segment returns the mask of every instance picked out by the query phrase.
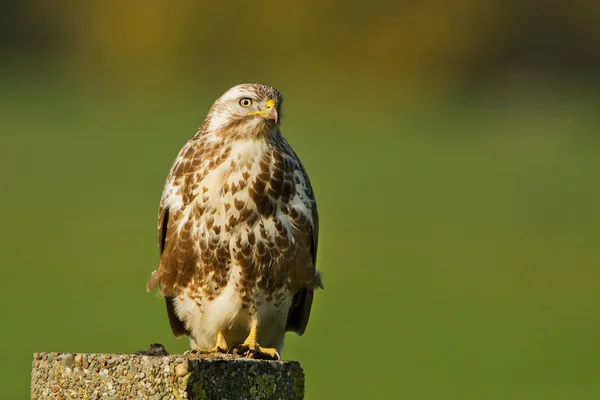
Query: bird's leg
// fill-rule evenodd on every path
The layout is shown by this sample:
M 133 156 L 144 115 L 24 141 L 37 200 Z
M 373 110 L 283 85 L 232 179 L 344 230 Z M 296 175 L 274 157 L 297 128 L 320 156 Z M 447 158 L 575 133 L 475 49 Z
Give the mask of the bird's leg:
M 251 327 L 249 335 L 241 345 L 236 346 L 235 350 L 236 354 L 241 354 L 249 358 L 257 358 L 272 359 L 276 360 L 280 358 L 279 354 L 275 348 L 266 348 L 259 345 L 257 340 L 258 322 L 254 319 L 251 324 Z
M 222 331 L 219 331 L 217 335 L 217 339 L 216 344 L 212 351 L 214 353 L 226 353 L 229 351 L 229 347 Z

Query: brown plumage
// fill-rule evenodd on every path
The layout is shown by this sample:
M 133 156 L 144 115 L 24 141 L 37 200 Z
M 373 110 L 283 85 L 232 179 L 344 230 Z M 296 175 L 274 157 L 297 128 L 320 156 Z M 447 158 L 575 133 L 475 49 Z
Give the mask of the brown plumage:
M 160 258 L 159 268 L 151 275 L 148 290 L 158 286 L 165 297 L 171 328 L 176 336 L 189 335 L 192 346 L 208 351 L 232 345 L 245 345 L 248 351 L 271 350 L 281 351 L 286 329 L 303 335 L 307 325 L 315 289 L 322 286 L 320 272 L 315 268 L 318 237 L 318 213 L 311 185 L 304 167 L 279 130 L 282 96 L 275 88 L 256 84 L 247 84 L 233 87 L 216 101 L 198 132 L 181 150 L 168 176 L 161 200 L 158 223 Z

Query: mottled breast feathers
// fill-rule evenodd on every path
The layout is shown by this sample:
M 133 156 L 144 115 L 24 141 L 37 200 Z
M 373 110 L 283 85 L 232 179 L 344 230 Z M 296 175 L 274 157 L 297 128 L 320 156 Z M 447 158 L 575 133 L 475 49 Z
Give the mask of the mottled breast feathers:
M 236 286 L 245 307 L 252 311 L 258 306 L 255 294 L 257 289 L 266 295 L 265 301 L 277 302 L 283 287 L 295 296 L 288 314 L 287 328 L 300 334 L 304 332 L 309 317 L 314 288 L 322 286 L 321 277 L 316 268 L 316 257 L 318 237 L 318 215 L 312 187 L 302 164 L 279 130 L 278 124 L 261 126 L 255 123 L 256 132 L 248 135 L 241 134 L 235 121 L 214 121 L 222 116 L 209 114 L 199 132 L 183 147 L 171 169 L 161 199 L 158 222 L 158 239 L 161 256 L 159 266 L 148 283 L 148 290 L 159 285 L 161 294 L 165 296 L 172 328 L 176 335 L 188 334 L 185 326 L 174 314 L 170 299 L 185 293 L 195 299 L 199 305 L 216 298 L 230 281 L 233 265 L 239 266 L 241 275 Z M 264 135 L 257 134 L 261 129 L 270 132 Z M 220 107 L 216 102 L 211 111 Z M 211 123 L 217 127 L 211 131 Z M 278 92 L 271 95 L 282 97 Z

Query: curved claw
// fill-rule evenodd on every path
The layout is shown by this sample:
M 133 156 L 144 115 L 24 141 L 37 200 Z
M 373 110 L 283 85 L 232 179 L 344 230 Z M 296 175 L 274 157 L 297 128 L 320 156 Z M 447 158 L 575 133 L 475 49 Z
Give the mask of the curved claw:
M 229 347 L 227 343 L 224 335 L 222 332 L 218 332 L 217 341 L 214 348 L 209 351 L 198 348 L 191 348 L 184 352 L 185 356 L 200 354 L 216 354 L 214 353 L 228 354 L 229 350 Z
M 280 356 L 276 348 L 267 348 L 257 345 L 252 349 L 248 344 L 244 343 L 242 344 L 234 345 L 230 350 L 233 354 L 252 359 L 280 360 Z
M 277 349 L 273 348 L 267 348 L 260 346 L 257 339 L 258 335 L 258 320 L 253 320 L 250 327 L 250 331 L 245 341 L 241 344 L 233 346 L 233 354 L 237 355 L 241 355 L 248 358 L 266 359 L 275 360 L 281 359 Z
M 227 354 L 229 350 L 229 347 L 226 340 L 224 335 L 223 332 L 219 331 L 217 335 L 217 340 L 215 346 L 212 351 L 212 352 L 217 353 L 223 353 Z
M 215 346 L 214 348 L 209 351 L 208 350 L 204 350 L 197 348 L 192 348 L 185 351 L 184 354 L 186 356 L 191 356 L 201 354 L 213 354 L 217 353 L 226 354 L 227 350 L 222 348 L 218 346 Z
M 259 345 L 257 350 L 260 354 L 264 355 L 268 355 L 272 360 L 279 360 L 281 359 L 280 355 L 277 350 L 278 349 L 272 348 L 264 348 L 260 346 Z
M 199 348 L 190 348 L 183 353 L 184 356 L 189 356 L 199 354 L 204 354 L 209 353 Z
M 229 349 L 227 348 L 223 348 L 219 346 L 215 346 L 210 352 L 211 353 L 228 354 L 229 354 Z

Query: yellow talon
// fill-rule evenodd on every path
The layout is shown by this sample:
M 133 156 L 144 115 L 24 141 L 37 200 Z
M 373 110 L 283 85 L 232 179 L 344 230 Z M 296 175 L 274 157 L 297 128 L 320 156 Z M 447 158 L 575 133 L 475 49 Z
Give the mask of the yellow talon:
M 257 341 L 257 336 L 258 324 L 256 321 L 252 321 L 250 332 L 244 343 L 236 347 L 236 354 L 242 354 L 246 357 L 251 358 L 256 358 L 279 359 L 280 357 L 277 349 L 273 348 L 266 348 L 259 345 Z
M 191 356 L 189 355 L 203 354 L 224 353 L 228 353 L 229 347 L 223 334 L 220 330 L 217 335 L 217 339 L 215 347 L 210 351 L 197 348 L 192 348 L 186 351 L 183 355 Z
M 229 351 L 229 347 L 223 333 L 220 330 L 217 335 L 217 341 L 215 346 L 212 351 L 214 353 L 226 353 Z
M 191 348 L 187 350 L 184 353 L 185 356 L 189 356 L 203 353 L 207 353 L 206 352 L 199 348 Z

